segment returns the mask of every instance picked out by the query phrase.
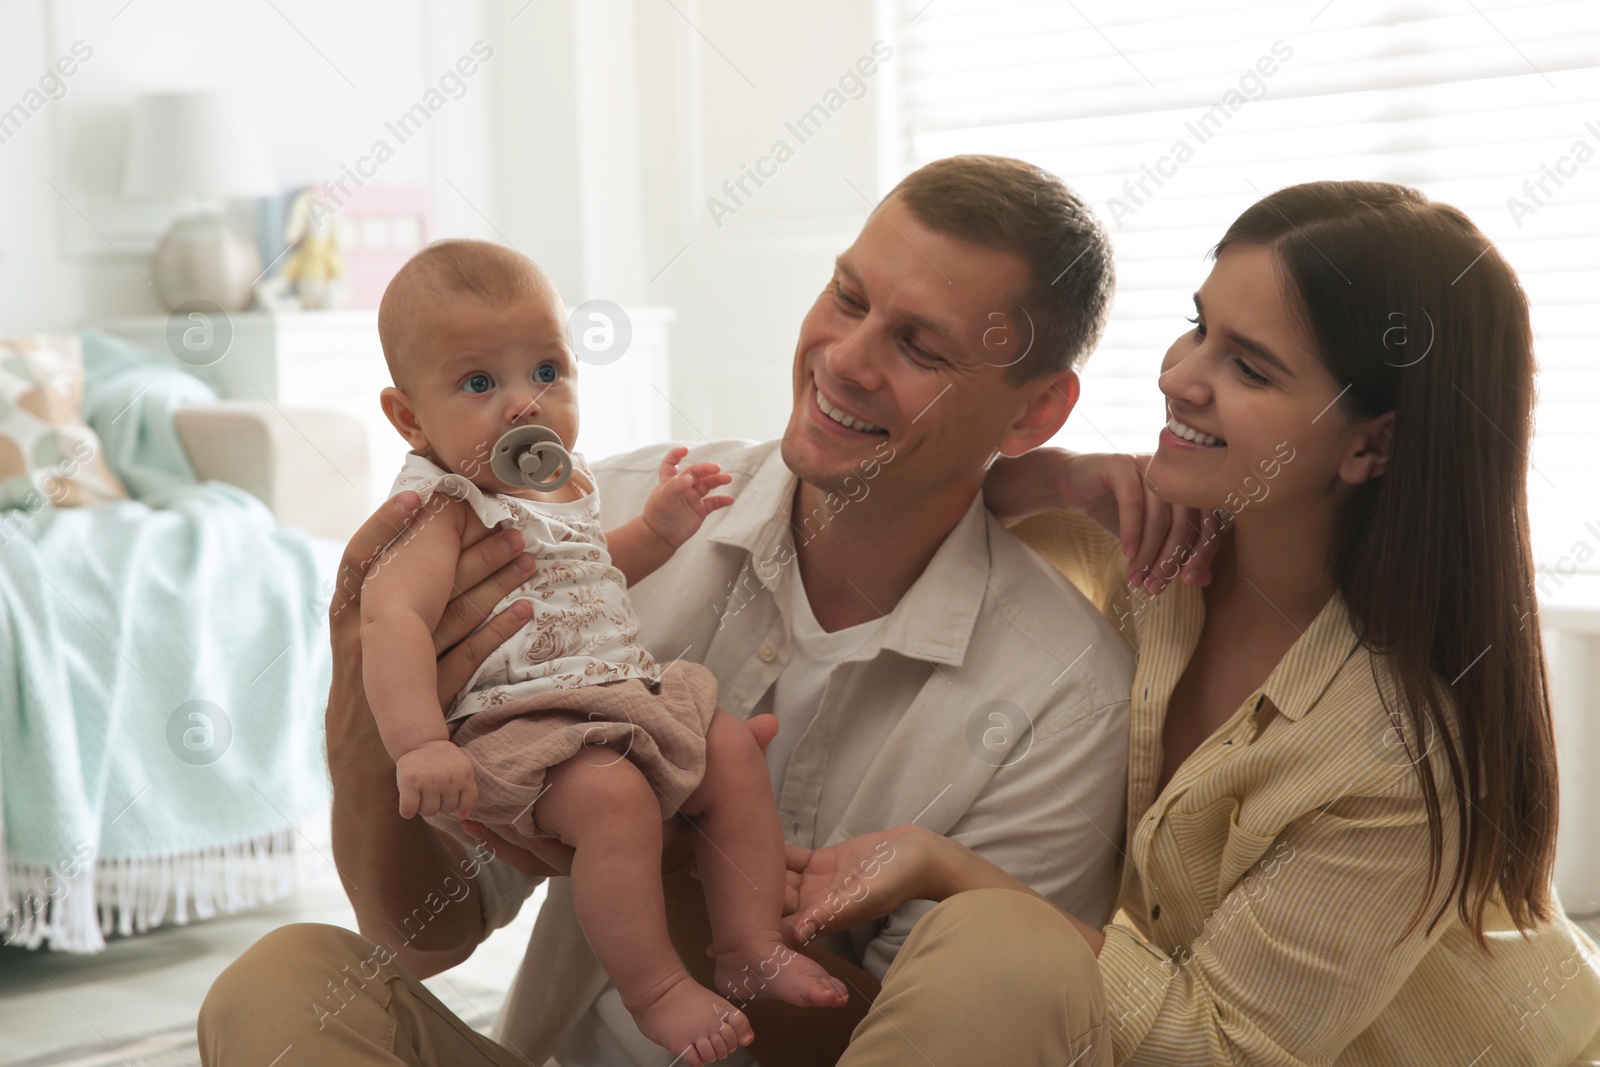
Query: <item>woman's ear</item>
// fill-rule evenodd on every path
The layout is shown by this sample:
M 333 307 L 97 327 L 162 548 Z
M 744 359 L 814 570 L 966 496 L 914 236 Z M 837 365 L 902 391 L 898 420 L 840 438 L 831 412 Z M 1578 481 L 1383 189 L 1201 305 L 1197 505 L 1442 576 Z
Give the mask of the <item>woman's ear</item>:
M 400 434 L 412 447 L 414 451 L 425 453 L 430 445 L 418 421 L 410 400 L 402 390 L 392 386 L 383 388 L 380 394 L 380 402 L 385 415 Z
M 1392 447 L 1394 411 L 1390 410 L 1353 428 L 1355 435 L 1351 453 L 1339 467 L 1339 477 L 1347 483 L 1357 486 L 1386 473 Z

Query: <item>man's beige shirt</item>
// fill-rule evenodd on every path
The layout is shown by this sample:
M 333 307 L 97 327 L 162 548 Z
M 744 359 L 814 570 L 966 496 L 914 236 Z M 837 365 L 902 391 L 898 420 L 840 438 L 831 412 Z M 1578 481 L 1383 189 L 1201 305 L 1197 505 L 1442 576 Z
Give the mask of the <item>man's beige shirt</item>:
M 816 715 L 794 749 L 778 800 L 788 843 L 817 848 L 868 832 L 913 822 L 961 841 L 1085 921 L 1098 925 L 1110 916 L 1125 813 L 1131 651 L 1096 608 L 987 512 L 979 495 L 875 635 L 833 671 Z M 796 479 L 782 461 L 778 442 L 723 441 L 693 447 L 683 464 L 714 460 L 732 476 L 733 505 L 714 513 L 669 562 L 630 590 L 646 648 L 662 663 L 680 657 L 706 664 L 719 680 L 719 705 L 743 719 L 782 671 L 788 655 L 787 578 L 795 541 L 813 535 L 829 514 L 790 530 Z M 608 984 L 574 916 L 568 880 L 553 878 L 525 958 L 502 1010 L 496 1037 L 536 1064 L 544 1064 L 566 1031 Z M 593 464 L 606 526 L 613 527 L 641 512 L 668 446 L 660 444 Z M 880 921 L 838 936 L 829 946 L 881 978 L 916 920 L 933 905 L 918 900 Z M 488 929 L 507 924 L 538 882 L 495 860 L 479 879 Z M 873 484 L 865 477 L 855 502 L 837 496 L 829 509 L 859 507 Z

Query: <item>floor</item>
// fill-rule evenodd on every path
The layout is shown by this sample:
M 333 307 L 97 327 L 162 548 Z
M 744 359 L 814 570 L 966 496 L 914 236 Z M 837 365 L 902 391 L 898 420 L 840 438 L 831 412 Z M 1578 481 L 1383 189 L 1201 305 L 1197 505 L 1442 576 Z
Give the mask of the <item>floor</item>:
M 272 929 L 291 922 L 314 921 L 355 928 L 354 915 L 337 880 L 329 873 L 275 904 L 245 913 L 112 941 L 104 952 L 89 957 L 0 947 L 0 1066 L 19 1063 L 62 1049 L 101 1044 L 110 1052 L 128 1039 L 177 1026 L 192 1025 L 199 1005 L 215 976 L 255 940 Z M 491 1001 L 474 1005 L 492 1013 L 522 959 L 543 894 L 541 888 L 512 924 L 494 933 L 467 962 L 427 982 L 442 996 L 446 983 L 454 994 Z
M 102 1044 L 110 1052 L 131 1038 L 174 1027 L 192 1025 L 199 1004 L 215 976 L 245 948 L 266 932 L 289 922 L 310 921 L 354 927 L 354 916 L 339 885 L 330 873 L 274 905 L 238 915 L 113 941 L 103 953 L 88 957 L 0 948 L 0 1066 L 16 1064 L 63 1049 Z M 448 990 L 491 1013 L 522 959 L 543 894 L 542 888 L 513 924 L 494 933 L 468 961 L 428 982 L 443 997 Z M 1593 939 L 1600 941 L 1600 918 L 1581 923 Z

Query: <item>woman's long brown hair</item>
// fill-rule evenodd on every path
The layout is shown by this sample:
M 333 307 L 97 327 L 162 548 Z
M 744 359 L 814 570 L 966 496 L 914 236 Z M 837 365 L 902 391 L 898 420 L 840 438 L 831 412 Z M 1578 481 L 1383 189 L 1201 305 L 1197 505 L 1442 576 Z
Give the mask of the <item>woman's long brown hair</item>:
M 1417 919 L 1438 890 L 1443 867 L 1442 794 L 1450 791 L 1460 817 L 1450 891 L 1428 924 L 1430 932 L 1454 899 L 1459 916 L 1483 946 L 1485 908 L 1497 900 L 1521 930 L 1549 919 L 1557 823 L 1556 758 L 1529 538 L 1526 488 L 1533 417 L 1534 361 L 1527 298 L 1510 266 L 1464 213 L 1405 186 L 1372 182 L 1318 182 L 1283 188 L 1253 205 L 1230 227 L 1215 252 L 1234 244 L 1262 245 L 1275 251 L 1287 299 L 1329 371 L 1346 390 L 1338 401 L 1345 415 L 1361 421 L 1394 410 L 1392 448 L 1386 473 L 1360 486 L 1339 518 L 1330 566 L 1366 646 L 1383 658 L 1394 679 L 1380 680 L 1379 693 L 1398 691 L 1398 708 L 1383 704 L 1405 738 L 1419 740 L 1414 766 L 1427 806 L 1430 840 L 1429 882 Z M 1428 751 L 1440 739 L 1451 780 L 1437 782 Z M 1455 729 L 1447 728 L 1446 708 L 1454 706 Z

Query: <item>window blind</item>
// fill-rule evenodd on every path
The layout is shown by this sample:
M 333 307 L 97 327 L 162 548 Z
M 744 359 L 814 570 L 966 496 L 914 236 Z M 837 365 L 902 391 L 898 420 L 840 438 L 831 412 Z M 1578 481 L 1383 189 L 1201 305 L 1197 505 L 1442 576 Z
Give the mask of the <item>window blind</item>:
M 1133 5 L 1091 0 L 896 0 L 897 79 L 891 136 L 904 172 L 937 158 L 971 151 L 1020 156 L 1055 172 L 1093 204 L 1112 233 L 1119 267 L 1119 291 L 1105 339 L 1085 369 L 1083 400 L 1054 444 L 1077 450 L 1150 450 L 1164 416 L 1156 379 L 1161 355 L 1181 331 L 1208 265 L 1203 255 L 1244 208 L 1275 188 L 1315 179 L 1373 179 L 1406 183 L 1465 210 L 1513 263 L 1533 303 L 1539 395 L 1529 488 L 1535 556 L 1542 566 L 1600 573 L 1600 5 L 1589 0 L 1340 0 L 1285 3 L 1148 1 Z

